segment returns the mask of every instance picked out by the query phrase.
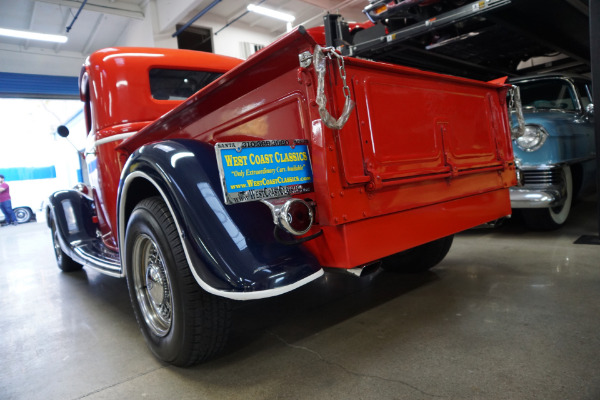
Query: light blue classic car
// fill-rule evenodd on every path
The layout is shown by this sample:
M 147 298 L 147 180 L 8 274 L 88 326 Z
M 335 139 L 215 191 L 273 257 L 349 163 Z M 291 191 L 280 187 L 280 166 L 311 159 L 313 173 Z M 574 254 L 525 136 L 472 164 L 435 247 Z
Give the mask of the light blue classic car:
M 573 199 L 583 192 L 594 187 L 595 178 L 595 148 L 592 93 L 591 83 L 589 79 L 577 76 L 555 75 L 515 78 L 508 82 L 519 87 L 525 126 L 524 134 L 513 142 L 514 152 L 518 168 L 519 186 L 511 188 L 511 207 L 520 211 L 527 226 L 533 229 L 544 230 L 556 229 L 563 225 L 568 218 Z

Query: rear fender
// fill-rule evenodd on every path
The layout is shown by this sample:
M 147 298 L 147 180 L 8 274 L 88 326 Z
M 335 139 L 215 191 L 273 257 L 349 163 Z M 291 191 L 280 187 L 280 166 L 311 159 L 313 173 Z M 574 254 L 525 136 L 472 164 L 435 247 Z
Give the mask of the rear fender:
M 164 200 L 174 218 L 190 269 L 199 285 L 209 293 L 233 299 L 241 300 L 271 297 L 290 291 L 315 279 L 323 274 L 321 267 L 311 253 L 299 245 L 284 245 L 276 241 L 273 235 L 273 219 L 268 207 L 258 202 L 251 202 L 232 205 L 224 205 L 214 147 L 204 143 L 188 140 L 170 140 L 143 146 L 131 155 L 123 169 L 118 196 L 119 247 L 125 252 L 125 233 L 128 220 L 136 204 L 147 197 L 158 195 Z
M 80 192 L 73 190 L 64 190 L 53 193 L 49 198 L 49 203 L 47 213 L 47 223 L 50 228 L 54 221 L 55 224 L 61 249 L 74 260 L 82 264 L 86 264 L 86 261 L 73 251 L 74 245 L 96 238 L 96 229 L 92 219 L 95 215 L 93 201 L 85 196 Z

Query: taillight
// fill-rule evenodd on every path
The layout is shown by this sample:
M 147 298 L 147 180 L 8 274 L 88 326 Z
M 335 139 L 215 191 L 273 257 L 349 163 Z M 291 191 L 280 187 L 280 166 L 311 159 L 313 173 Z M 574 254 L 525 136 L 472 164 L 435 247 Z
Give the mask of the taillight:
M 273 215 L 274 223 L 288 232 L 297 236 L 302 235 L 309 231 L 314 221 L 314 214 L 311 206 L 303 200 L 295 198 L 281 198 L 279 199 L 262 200 L 263 203 L 269 206 Z

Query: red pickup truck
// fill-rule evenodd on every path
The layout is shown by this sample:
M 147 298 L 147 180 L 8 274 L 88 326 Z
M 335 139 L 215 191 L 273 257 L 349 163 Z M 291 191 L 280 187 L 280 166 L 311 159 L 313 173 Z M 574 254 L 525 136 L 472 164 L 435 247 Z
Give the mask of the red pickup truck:
M 334 49 L 319 47 L 323 33 L 297 28 L 246 61 L 193 51 L 140 48 L 111 48 L 95 52 L 86 60 L 79 83 L 88 127 L 86 159 L 91 189 L 59 191 L 51 196 L 48 214 L 58 265 L 64 271 L 75 271 L 85 265 L 114 276 L 126 278 L 135 314 L 150 349 L 160 360 L 180 366 L 193 365 L 215 355 L 222 348 L 228 335 L 231 300 L 249 300 L 281 295 L 321 277 L 325 268 L 345 270 L 360 275 L 378 265 L 396 271 L 424 271 L 441 261 L 448 252 L 454 233 L 503 217 L 511 212 L 508 188 L 516 183 L 506 98 L 510 86 L 435 74 L 388 64 L 340 56 Z

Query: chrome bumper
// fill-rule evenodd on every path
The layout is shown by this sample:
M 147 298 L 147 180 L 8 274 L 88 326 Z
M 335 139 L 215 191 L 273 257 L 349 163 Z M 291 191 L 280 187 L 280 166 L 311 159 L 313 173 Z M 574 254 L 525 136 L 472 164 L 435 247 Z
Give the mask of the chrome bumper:
M 532 189 L 521 187 L 512 187 L 510 190 L 510 194 L 511 208 L 543 208 L 556 207 L 562 205 L 565 200 L 561 190 L 557 188 L 537 189 Z
M 566 191 L 564 183 L 564 179 L 561 166 L 556 165 L 549 165 L 536 168 L 519 168 L 517 171 L 519 186 L 510 188 L 511 208 L 545 208 L 562 206 L 566 199 Z

